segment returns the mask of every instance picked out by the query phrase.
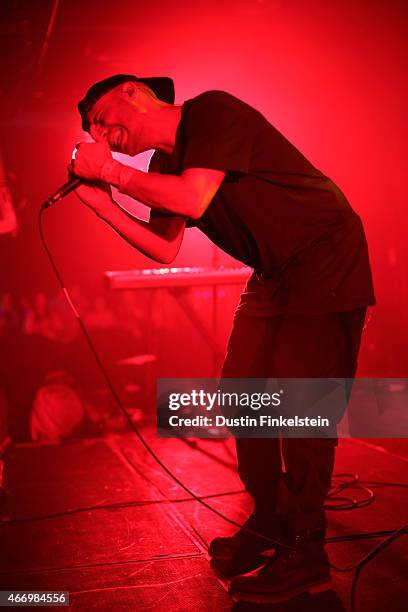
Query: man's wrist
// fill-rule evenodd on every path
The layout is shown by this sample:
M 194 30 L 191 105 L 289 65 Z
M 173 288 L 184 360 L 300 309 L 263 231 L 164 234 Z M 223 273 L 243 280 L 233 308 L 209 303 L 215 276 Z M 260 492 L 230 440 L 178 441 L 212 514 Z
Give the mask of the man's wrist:
M 119 189 L 119 192 L 126 193 L 126 188 L 129 182 L 136 172 L 134 168 L 122 164 L 114 159 L 109 159 L 103 166 L 100 174 L 101 176 L 101 180 Z
M 112 158 L 106 161 L 102 167 L 100 174 L 100 179 L 103 181 L 116 187 L 119 187 L 120 181 L 120 176 L 121 170 L 124 166 L 116 160 Z
M 127 188 L 130 181 L 134 178 L 135 174 L 140 173 L 140 171 L 132 167 L 124 165 L 122 165 L 119 174 L 119 181 L 118 188 L 120 192 L 126 194 L 128 193 Z

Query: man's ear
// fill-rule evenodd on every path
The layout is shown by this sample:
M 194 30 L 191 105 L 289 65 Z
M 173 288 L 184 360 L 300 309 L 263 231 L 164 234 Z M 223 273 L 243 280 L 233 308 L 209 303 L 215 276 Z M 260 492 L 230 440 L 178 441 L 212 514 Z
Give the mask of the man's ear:
M 122 84 L 121 93 L 122 93 L 132 98 L 138 97 L 137 96 L 139 90 L 136 83 L 129 81 L 131 82 L 126 82 Z

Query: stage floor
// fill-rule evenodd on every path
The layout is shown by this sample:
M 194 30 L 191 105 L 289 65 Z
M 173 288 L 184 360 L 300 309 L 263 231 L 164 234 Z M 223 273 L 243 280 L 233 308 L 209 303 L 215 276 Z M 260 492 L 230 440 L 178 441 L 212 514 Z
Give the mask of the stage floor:
M 305 595 L 276 606 L 234 603 L 209 567 L 206 546 L 214 536 L 233 532 L 234 528 L 193 500 L 170 479 L 152 459 L 134 436 L 130 435 L 78 441 L 61 446 L 18 445 L 9 452 L 6 463 L 9 493 L 0 527 L 0 589 L 5 590 L 61 590 L 70 592 L 70 609 L 91 610 L 219 611 L 223 610 L 328 611 L 350 610 L 349 599 L 352 574 L 333 572 L 333 590 L 313 596 Z M 172 471 L 196 493 L 217 509 L 236 521 L 244 522 L 251 504 L 236 473 L 233 440 L 221 441 L 158 440 L 148 428 L 144 433 L 156 452 Z M 407 577 L 408 537 L 401 537 L 364 568 L 357 587 L 356 612 L 407 610 Z M 408 488 L 385 487 L 375 489 L 376 500 L 368 507 L 352 511 L 328 513 L 330 537 L 350 534 L 354 532 L 396 529 L 408 521 Z M 363 441 L 341 440 L 337 455 L 335 473 L 358 473 L 363 481 L 408 482 L 408 458 Z M 381 542 L 381 538 L 329 544 L 327 548 L 331 561 L 341 567 L 351 566 Z

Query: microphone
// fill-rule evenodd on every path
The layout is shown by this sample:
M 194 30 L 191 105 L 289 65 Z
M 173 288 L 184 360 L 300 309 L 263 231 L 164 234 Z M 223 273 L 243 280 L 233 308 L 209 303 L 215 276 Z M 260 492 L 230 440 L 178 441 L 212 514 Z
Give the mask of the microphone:
M 73 176 L 56 191 L 43 203 L 43 207 L 46 208 L 55 204 L 65 197 L 80 185 L 82 181 L 82 179 L 78 177 Z

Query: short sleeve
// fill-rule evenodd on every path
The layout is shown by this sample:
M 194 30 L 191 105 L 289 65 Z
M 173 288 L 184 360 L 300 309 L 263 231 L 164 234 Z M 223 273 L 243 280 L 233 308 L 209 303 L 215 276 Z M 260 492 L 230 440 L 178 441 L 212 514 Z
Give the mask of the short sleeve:
M 159 150 L 155 150 L 150 159 L 148 165 L 147 171 L 152 172 L 167 173 L 166 170 L 167 166 L 166 161 L 166 156 Z M 159 218 L 172 216 L 172 213 L 164 211 L 151 208 L 149 215 L 149 221 Z M 186 218 L 186 227 L 194 227 L 195 225 L 194 221 Z
M 238 172 L 249 173 L 250 163 L 254 139 L 254 123 L 250 107 L 230 94 L 220 91 L 209 91 L 201 94 L 191 100 L 183 119 L 183 144 L 180 165 L 181 171 L 193 167 L 206 168 L 231 172 Z
M 163 156 L 160 150 L 156 149 L 153 153 L 149 160 L 147 172 L 155 172 L 164 173 L 163 162 Z M 156 210 L 151 208 L 149 216 L 149 221 L 153 220 L 153 219 L 167 216 L 171 216 L 171 213 L 166 213 L 168 212 Z

